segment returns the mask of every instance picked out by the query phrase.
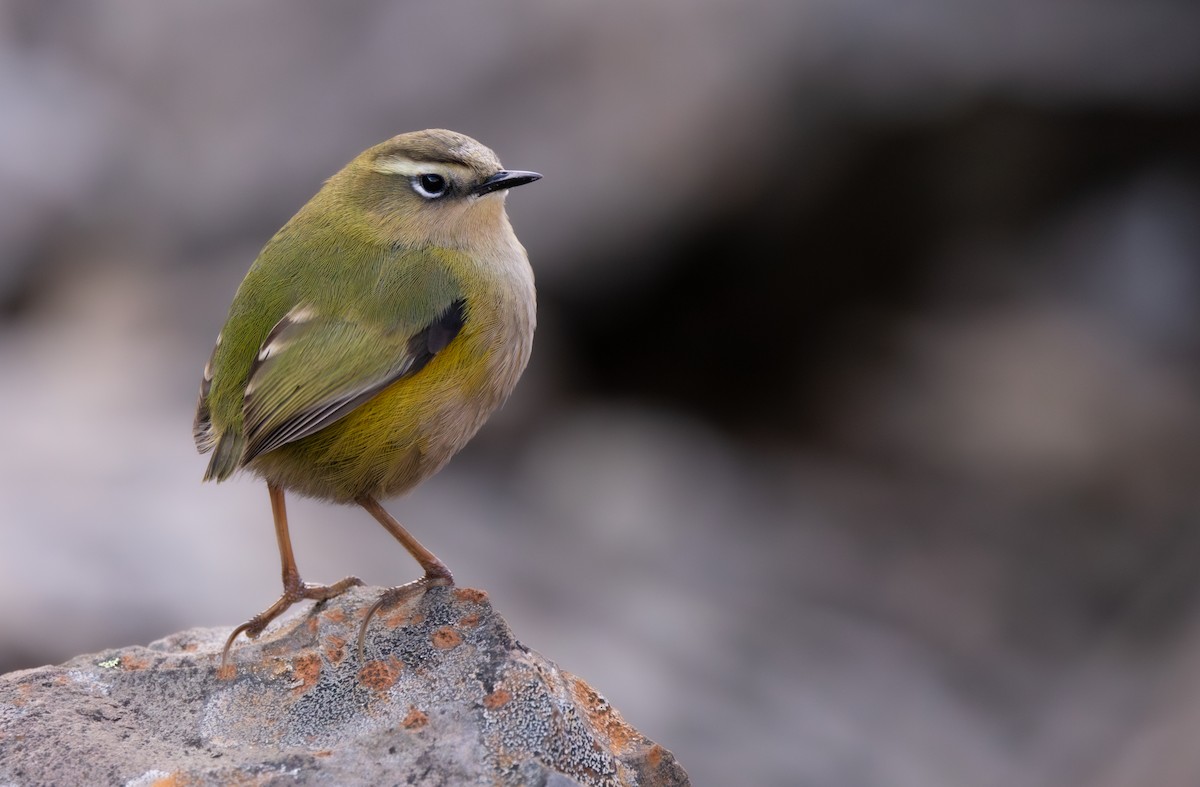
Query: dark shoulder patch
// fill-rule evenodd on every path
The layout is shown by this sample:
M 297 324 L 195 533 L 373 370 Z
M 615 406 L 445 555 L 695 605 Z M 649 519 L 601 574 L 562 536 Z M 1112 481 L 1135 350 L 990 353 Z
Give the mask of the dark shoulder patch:
M 409 340 L 409 350 L 413 357 L 413 363 L 406 373 L 413 374 L 423 368 L 435 355 L 446 347 L 460 332 L 466 321 L 465 299 L 457 299 L 448 308 L 431 323 Z

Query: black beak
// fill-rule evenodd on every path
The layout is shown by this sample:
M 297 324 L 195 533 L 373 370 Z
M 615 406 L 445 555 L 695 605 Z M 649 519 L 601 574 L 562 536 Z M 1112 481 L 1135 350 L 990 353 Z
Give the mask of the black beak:
M 501 170 L 485 180 L 471 191 L 476 196 L 482 196 L 490 193 L 515 187 L 541 179 L 542 175 L 538 173 L 525 171 L 509 171 Z

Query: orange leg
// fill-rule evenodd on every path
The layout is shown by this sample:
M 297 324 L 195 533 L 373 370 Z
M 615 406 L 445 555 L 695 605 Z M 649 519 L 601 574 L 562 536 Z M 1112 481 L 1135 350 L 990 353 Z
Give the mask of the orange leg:
M 361 626 L 358 639 L 358 649 L 361 660 L 366 631 L 370 620 L 380 608 L 396 603 L 430 587 L 437 586 L 451 586 L 455 583 L 448 567 L 431 552 L 417 541 L 396 519 L 392 517 L 374 497 L 364 494 L 356 500 L 365 509 L 390 533 L 395 537 L 424 569 L 425 574 L 422 578 L 409 583 L 386 590 L 368 611 Z
M 295 560 L 289 534 L 283 488 L 268 484 L 270 498 L 282 569 L 283 594 L 273 605 L 236 628 L 227 640 L 222 653 L 222 668 L 223 670 L 232 644 L 239 634 L 244 633 L 251 639 L 256 638 L 270 623 L 298 601 L 305 600 L 324 601 L 341 594 L 351 587 L 362 585 L 362 581 L 356 577 L 347 577 L 331 585 L 308 584 L 302 581 Z

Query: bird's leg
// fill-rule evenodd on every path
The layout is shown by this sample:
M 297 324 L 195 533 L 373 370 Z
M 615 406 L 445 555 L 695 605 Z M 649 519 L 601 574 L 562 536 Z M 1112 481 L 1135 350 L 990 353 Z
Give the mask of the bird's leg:
M 302 581 L 295 560 L 289 534 L 283 489 L 277 485 L 268 484 L 274 522 L 282 569 L 283 594 L 274 604 L 235 629 L 226 641 L 222 655 L 222 670 L 232 644 L 239 634 L 244 633 L 252 639 L 258 636 L 270 623 L 298 601 L 307 600 L 323 601 L 337 596 L 351 587 L 362 585 L 362 581 L 354 576 L 347 577 L 331 585 L 310 584 Z
M 396 538 L 422 567 L 426 573 L 423 577 L 412 582 L 386 590 L 368 611 L 361 625 L 358 640 L 358 650 L 361 659 L 366 631 L 370 620 L 379 609 L 397 602 L 429 587 L 438 586 L 450 586 L 454 584 L 453 577 L 448 567 L 431 552 L 417 541 L 396 519 L 391 516 L 375 498 L 369 495 L 363 495 L 356 500 L 365 509 L 390 533 Z

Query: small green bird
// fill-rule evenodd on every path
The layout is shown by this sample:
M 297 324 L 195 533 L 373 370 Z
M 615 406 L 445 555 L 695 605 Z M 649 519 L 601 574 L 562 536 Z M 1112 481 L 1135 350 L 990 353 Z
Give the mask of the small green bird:
M 513 232 L 504 207 L 507 189 L 540 179 L 538 173 L 504 170 L 493 151 L 467 136 L 442 129 L 402 134 L 364 151 L 330 179 L 264 247 L 241 283 L 203 374 L 193 436 L 200 453 L 213 452 L 204 479 L 222 481 L 243 467 L 267 481 L 282 565 L 283 593 L 277 602 L 233 631 L 226 643 L 223 658 L 240 632 L 254 638 L 297 600 L 327 600 L 362 582 L 353 576 L 327 586 L 302 582 L 289 541 L 284 491 L 364 507 L 413 555 L 425 572 L 421 580 L 389 590 L 369 612 L 360 632 L 381 605 L 426 586 L 454 584 L 450 570 L 380 506 L 379 499 L 404 493 L 440 469 L 467 442 L 512 391 L 529 358 L 535 325 L 535 288 L 526 252 Z

